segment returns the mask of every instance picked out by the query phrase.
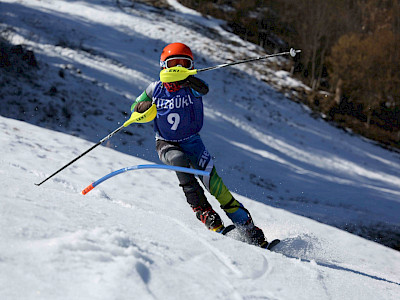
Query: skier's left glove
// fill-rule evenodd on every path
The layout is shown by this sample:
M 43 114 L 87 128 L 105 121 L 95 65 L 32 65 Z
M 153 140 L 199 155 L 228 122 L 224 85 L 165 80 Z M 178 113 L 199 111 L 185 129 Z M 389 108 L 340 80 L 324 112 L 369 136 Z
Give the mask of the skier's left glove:
M 200 79 L 197 78 L 192 75 L 190 75 L 184 80 L 177 82 L 177 83 L 183 87 L 189 87 L 196 91 L 197 92 L 203 95 L 205 95 L 207 94 L 209 90 L 208 86 L 205 82 Z

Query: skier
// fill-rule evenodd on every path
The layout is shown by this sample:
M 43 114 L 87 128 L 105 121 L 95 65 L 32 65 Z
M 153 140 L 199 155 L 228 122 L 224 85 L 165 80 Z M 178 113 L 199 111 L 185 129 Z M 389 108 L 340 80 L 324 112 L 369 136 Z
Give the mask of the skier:
M 154 128 L 156 135 L 156 150 L 161 161 L 168 165 L 184 167 L 192 167 L 196 169 L 211 171 L 209 177 L 203 176 L 199 177 L 206 188 L 218 201 L 227 215 L 250 243 L 260 246 L 265 240 L 262 230 L 255 226 L 248 210 L 234 198 L 217 173 L 211 156 L 205 147 L 199 134 L 203 124 L 203 108 L 202 97 L 208 93 L 209 89 L 205 82 L 193 76 L 189 76 L 186 80 L 177 82 L 165 83 L 158 81 L 151 83 L 141 95 L 137 97 L 130 110 L 142 113 L 149 109 L 153 103 L 157 106 L 157 116 L 154 120 Z M 208 229 L 221 233 L 225 228 L 219 215 L 215 212 L 205 196 L 203 189 L 194 175 L 180 172 L 176 172 L 180 184 L 189 204 L 199 220 L 205 224 Z M 192 52 L 189 47 L 181 43 L 173 43 L 166 46 L 161 53 L 160 62 L 161 69 L 179 66 L 194 70 L 194 61 Z

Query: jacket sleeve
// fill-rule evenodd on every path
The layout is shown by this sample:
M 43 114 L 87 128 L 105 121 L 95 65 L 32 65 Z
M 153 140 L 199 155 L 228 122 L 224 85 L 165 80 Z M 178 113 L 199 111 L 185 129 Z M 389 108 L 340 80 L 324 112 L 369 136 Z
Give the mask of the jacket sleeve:
M 149 109 L 151 107 L 152 103 L 152 97 L 156 82 L 152 82 L 140 96 L 138 96 L 134 102 L 131 107 L 131 112 L 137 112 L 142 113 Z

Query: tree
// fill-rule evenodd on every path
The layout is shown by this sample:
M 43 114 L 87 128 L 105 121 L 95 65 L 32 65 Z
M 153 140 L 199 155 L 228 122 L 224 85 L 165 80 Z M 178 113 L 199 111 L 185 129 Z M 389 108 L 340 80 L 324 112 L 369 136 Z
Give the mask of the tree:
M 367 118 L 366 126 L 369 126 L 374 112 L 383 103 L 395 106 L 400 104 L 398 95 L 400 82 L 400 76 L 397 68 L 400 63 L 400 55 L 395 47 L 398 42 L 398 38 L 391 30 L 385 29 L 378 29 L 372 34 L 365 35 L 353 33 L 342 36 L 332 49 L 332 53 L 329 59 L 332 73 L 339 79 L 342 80 L 344 93 L 355 103 L 361 105 Z
M 275 3 L 275 8 L 278 9 L 282 21 L 294 29 L 294 33 L 289 36 L 289 41 L 303 50 L 301 56 L 304 67 L 303 73 L 308 79 L 308 83 L 314 90 L 319 88 L 325 64 L 325 59 L 331 47 L 341 33 L 342 24 L 339 25 L 341 18 L 341 12 L 344 0 L 335 1 L 335 0 L 280 0 Z

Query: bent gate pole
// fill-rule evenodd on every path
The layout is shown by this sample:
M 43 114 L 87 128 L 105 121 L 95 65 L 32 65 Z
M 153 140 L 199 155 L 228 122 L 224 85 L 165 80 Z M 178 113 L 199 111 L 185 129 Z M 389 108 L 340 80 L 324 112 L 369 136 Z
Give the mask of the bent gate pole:
M 89 192 L 95 187 L 106 180 L 119 174 L 129 171 L 141 169 L 151 169 L 149 168 L 158 169 L 163 169 L 180 172 L 194 174 L 194 175 L 209 176 L 210 172 L 206 171 L 188 168 L 175 166 L 165 165 L 160 165 L 154 164 L 156 165 L 139 165 L 123 168 L 112 172 L 99 179 L 91 184 L 83 190 L 82 189 L 82 194 L 85 195 Z

